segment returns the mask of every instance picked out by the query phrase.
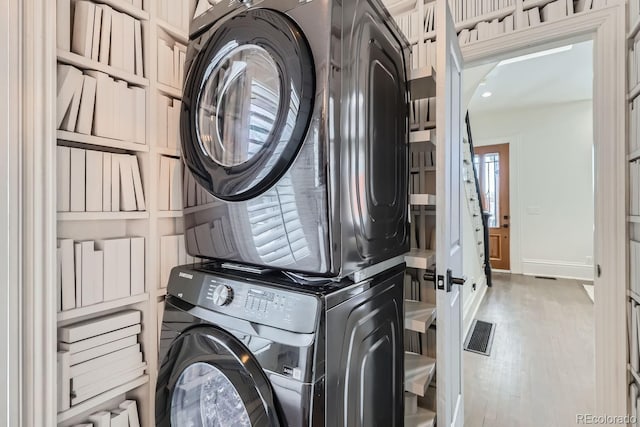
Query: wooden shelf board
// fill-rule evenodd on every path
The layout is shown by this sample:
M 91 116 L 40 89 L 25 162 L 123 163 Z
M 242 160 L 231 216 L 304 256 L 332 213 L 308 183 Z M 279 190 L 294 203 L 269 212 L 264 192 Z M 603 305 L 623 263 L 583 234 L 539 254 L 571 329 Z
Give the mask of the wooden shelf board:
M 162 19 L 157 19 L 156 21 L 159 28 L 163 30 L 175 40 L 183 44 L 187 44 L 189 40 L 188 34 L 183 30 L 179 28 L 172 25 L 166 21 Z
M 431 250 L 423 249 L 411 249 L 405 256 L 405 262 L 408 268 L 426 269 L 435 263 L 435 251 Z
M 436 200 L 435 202 L 436 197 L 435 195 L 427 194 L 410 194 L 410 205 L 431 206 L 435 206 Z
M 421 333 L 425 333 L 436 318 L 436 306 L 425 302 L 410 300 L 404 300 L 404 307 L 405 329 Z
M 541 7 L 553 1 L 554 0 L 524 0 L 523 3 L 523 10 L 531 9 L 532 8 L 537 7 Z
M 77 308 L 57 313 L 57 322 L 67 322 L 71 320 L 83 317 L 88 315 L 95 314 L 116 308 L 118 308 L 146 301 L 149 297 L 149 293 L 145 293 L 128 297 L 100 303 L 89 306 Z
M 129 0 L 129 2 L 122 0 L 94 0 L 98 3 L 106 4 L 117 10 L 128 14 L 140 20 L 149 20 L 149 13 L 139 8 L 133 6 Z
M 74 417 L 82 414 L 118 396 L 128 392 L 148 383 L 149 379 L 149 375 L 144 375 L 134 380 L 112 389 L 72 407 L 65 411 L 57 414 L 57 423 L 61 423 Z
M 181 209 L 177 211 L 158 211 L 157 216 L 160 218 L 179 218 L 183 217 L 183 213 Z
M 632 215 L 627 217 L 628 222 L 635 223 L 640 223 L 640 216 L 636 215 Z
M 631 88 L 631 89 L 628 94 L 628 101 L 630 102 L 634 100 L 640 93 L 640 83 Z
M 145 78 L 128 72 L 124 70 L 118 69 L 102 63 L 94 61 L 89 58 L 67 51 L 58 48 L 57 53 L 57 57 L 58 61 L 84 69 L 94 70 L 105 73 L 117 79 L 124 80 L 133 85 L 144 87 L 149 86 L 149 80 Z
M 627 364 L 627 369 L 634 379 L 637 385 L 640 387 L 640 374 L 634 371 L 634 370 L 630 364 Z
M 57 212 L 57 221 L 78 221 L 101 220 L 122 220 L 145 219 L 149 219 L 149 212 L 145 211 L 133 211 L 129 212 Z
M 435 145 L 435 132 L 431 129 L 427 130 L 410 131 L 409 136 L 409 142 L 412 144 L 423 143 L 427 143 Z
M 633 40 L 637 34 L 640 29 L 640 15 L 635 17 L 636 19 L 629 32 L 627 35 L 627 39 L 629 40 Z
M 638 304 L 640 304 L 640 295 L 638 294 L 634 291 L 630 289 L 627 290 L 627 295 L 632 299 Z M 640 384 L 639 385 L 640 387 Z
M 390 15 L 394 16 L 401 15 L 408 12 L 412 12 L 416 6 L 417 0 L 401 0 L 391 3 L 385 5 Z
M 205 210 L 213 207 L 220 206 L 223 204 L 220 202 L 212 202 L 205 204 L 191 207 L 183 209 L 183 213 L 186 215 L 187 214 L 193 213 Z
M 436 70 L 432 67 L 424 67 L 410 70 L 409 77 L 410 100 L 416 100 L 434 97 L 436 96 Z
M 627 155 L 627 160 L 630 162 L 636 160 L 640 158 L 640 149 L 637 149 Z
M 487 21 L 491 21 L 497 18 L 502 18 L 514 13 L 516 9 L 515 5 L 512 5 L 505 8 L 475 17 L 455 24 L 455 29 L 457 33 L 464 29 L 471 29 L 475 27 L 479 22 Z M 547 2 L 550 0 L 543 0 Z
M 156 152 L 161 155 L 165 155 L 179 158 L 181 154 L 179 149 L 175 149 L 166 147 L 156 147 Z
M 418 407 L 416 414 L 405 414 L 404 419 L 404 427 L 434 427 L 436 419 L 436 413 L 427 409 L 422 408 Z
M 419 396 L 423 397 L 435 374 L 436 360 L 420 354 L 409 352 L 404 352 L 405 372 L 405 391 L 415 394 Z
M 139 152 L 149 152 L 149 145 L 139 143 L 89 135 L 81 134 L 73 132 L 58 130 L 56 134 L 57 140 L 61 140 L 100 147 L 104 147 Z
M 182 93 L 181 89 L 177 88 L 158 82 L 157 87 L 160 92 L 173 98 L 180 99 L 182 98 Z
M 163 297 L 167 295 L 167 289 L 166 287 L 164 288 L 159 288 L 157 291 L 157 297 Z

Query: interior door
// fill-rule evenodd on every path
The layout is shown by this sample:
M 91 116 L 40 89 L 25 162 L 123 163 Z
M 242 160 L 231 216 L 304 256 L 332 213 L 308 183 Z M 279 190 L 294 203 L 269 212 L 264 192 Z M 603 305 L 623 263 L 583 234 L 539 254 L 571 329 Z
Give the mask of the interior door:
M 462 58 L 454 25 L 447 0 L 437 0 L 436 9 L 437 52 L 436 115 L 437 151 L 436 160 L 436 234 L 437 284 L 436 299 L 438 316 L 437 333 L 437 408 L 438 426 L 462 426 L 464 421 L 463 410 L 462 347 L 463 341 L 463 307 L 461 286 L 453 284 L 453 277 L 461 277 L 463 268 L 462 260 L 461 191 L 461 153 L 463 120 L 461 104 L 461 80 Z
M 480 190 L 484 208 L 490 215 L 487 220 L 489 231 L 489 257 L 492 269 L 510 270 L 510 226 L 509 193 L 509 145 L 505 143 L 496 145 L 474 147 L 475 156 L 474 161 L 479 177 Z

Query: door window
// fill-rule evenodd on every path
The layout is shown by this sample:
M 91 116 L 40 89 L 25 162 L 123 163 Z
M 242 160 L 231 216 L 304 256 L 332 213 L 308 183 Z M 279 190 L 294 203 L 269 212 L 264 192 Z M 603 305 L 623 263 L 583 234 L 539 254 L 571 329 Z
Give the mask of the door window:
M 250 427 L 251 423 L 247 412 L 239 393 L 224 373 L 215 367 L 207 363 L 197 362 L 188 366 L 180 375 L 174 389 L 171 402 L 171 425 L 185 427 Z

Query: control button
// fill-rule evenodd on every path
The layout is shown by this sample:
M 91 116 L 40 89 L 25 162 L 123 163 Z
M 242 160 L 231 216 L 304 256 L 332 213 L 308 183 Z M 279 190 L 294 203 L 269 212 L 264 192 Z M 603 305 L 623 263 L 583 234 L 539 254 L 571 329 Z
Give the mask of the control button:
M 224 306 L 229 304 L 233 299 L 233 291 L 230 286 L 221 284 L 216 287 L 213 293 L 213 303 L 219 306 Z

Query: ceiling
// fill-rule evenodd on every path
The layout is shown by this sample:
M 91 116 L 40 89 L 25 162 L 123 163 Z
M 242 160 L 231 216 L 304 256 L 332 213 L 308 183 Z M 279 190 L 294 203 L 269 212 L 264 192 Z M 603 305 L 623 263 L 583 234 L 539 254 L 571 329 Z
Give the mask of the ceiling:
M 464 70 L 464 79 L 474 86 L 465 90 L 471 98 L 468 110 L 478 112 L 514 109 L 592 99 L 593 69 L 593 45 L 592 40 L 571 45 L 571 49 L 565 51 L 507 64 L 489 66 L 485 65 Z M 485 98 L 480 95 L 488 91 L 493 94 Z M 478 81 L 482 83 L 473 91 Z

